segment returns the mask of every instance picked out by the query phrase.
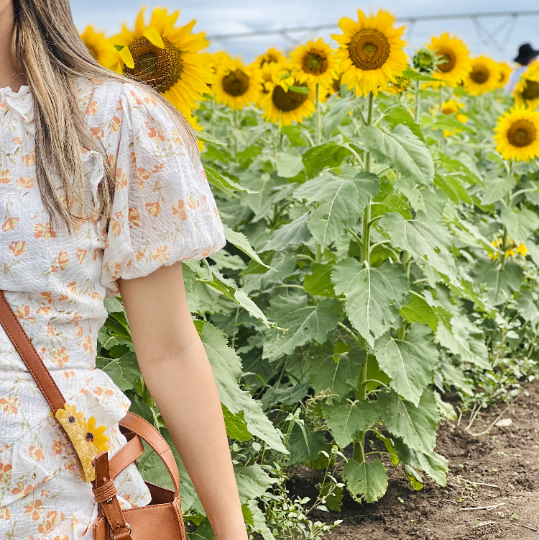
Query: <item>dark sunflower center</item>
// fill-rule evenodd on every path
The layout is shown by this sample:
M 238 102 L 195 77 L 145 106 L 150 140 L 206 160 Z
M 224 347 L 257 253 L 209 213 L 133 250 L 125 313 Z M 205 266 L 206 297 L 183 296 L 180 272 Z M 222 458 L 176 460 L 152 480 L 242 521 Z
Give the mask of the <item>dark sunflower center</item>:
M 437 54 L 441 57 L 441 63 L 437 65 L 437 69 L 443 73 L 447 73 L 453 70 L 455 66 L 456 62 L 456 58 L 452 50 L 440 49 Z
M 525 119 L 516 120 L 511 126 L 507 134 L 508 141 L 514 146 L 519 147 L 524 147 L 533 143 L 536 139 L 537 135 L 537 131 L 533 123 Z
M 280 60 L 275 55 L 270 53 L 271 54 L 267 54 L 265 58 L 262 59 L 260 63 L 260 67 L 262 67 L 266 64 L 276 63 Z
M 234 97 L 238 97 L 244 94 L 248 91 L 250 83 L 250 77 L 243 71 L 239 69 L 233 71 L 224 77 L 222 83 L 224 91 L 228 94 Z
M 71 423 L 75 423 L 76 420 L 75 419 L 73 416 L 69 416 L 71 417 L 68 417 L 68 421 Z
M 316 75 L 320 75 L 326 72 L 328 65 L 328 60 L 326 56 L 323 56 L 315 52 L 310 52 L 304 56 L 302 63 L 304 71 Z
M 507 77 L 505 72 L 503 71 L 500 72 L 499 81 L 497 81 L 501 84 L 505 84 L 506 80 L 507 82 Z
M 525 100 L 534 100 L 539 98 L 539 82 L 528 80 L 526 80 L 526 86 L 522 93 L 522 98 Z
M 341 84 L 341 76 L 340 76 L 337 78 L 333 79 L 332 86 L 334 91 L 336 92 L 340 92 Z
M 88 432 L 86 435 L 86 441 L 91 442 L 93 442 L 94 437 L 92 433 Z
M 475 65 L 472 70 L 470 74 L 471 80 L 478 84 L 483 84 L 489 80 L 490 72 L 486 66 L 482 65 Z
M 442 106 L 442 113 L 445 115 L 449 115 L 457 113 L 459 111 L 452 105 L 446 105 Z
M 281 86 L 276 86 L 273 91 L 272 100 L 276 108 L 283 112 L 289 112 L 295 110 L 308 100 L 309 95 L 300 92 L 296 92 L 289 89 L 286 93 Z M 306 83 L 300 84 L 295 83 L 295 86 L 307 87 Z
M 124 75 L 130 76 L 140 81 L 153 87 L 160 93 L 164 93 L 174 86 L 181 78 L 183 70 L 183 65 L 182 52 L 171 42 L 163 37 L 164 49 L 154 46 L 147 38 L 143 37 L 136 40 L 128 46 L 133 57 L 135 65 L 133 69 L 124 66 Z
M 382 32 L 369 28 L 361 30 L 354 35 L 349 45 L 349 49 L 350 59 L 357 68 L 364 70 L 375 70 L 381 68 L 385 63 L 389 57 L 390 53 L 390 46 L 386 37 Z

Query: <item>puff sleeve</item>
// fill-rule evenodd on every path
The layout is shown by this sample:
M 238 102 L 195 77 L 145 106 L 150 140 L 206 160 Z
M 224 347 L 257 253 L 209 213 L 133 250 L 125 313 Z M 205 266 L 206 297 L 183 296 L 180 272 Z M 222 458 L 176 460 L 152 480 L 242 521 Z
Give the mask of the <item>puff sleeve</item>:
M 169 266 L 180 260 L 206 258 L 226 245 L 224 230 L 214 198 L 199 158 L 194 164 L 190 158 L 180 134 L 165 107 L 148 94 L 126 82 L 122 87 L 114 118 L 110 124 L 113 136 L 109 144 L 111 160 L 116 162 L 116 184 L 102 264 L 101 282 L 107 289 L 106 297 L 119 294 L 117 278 L 129 279 L 146 276 L 162 266 Z

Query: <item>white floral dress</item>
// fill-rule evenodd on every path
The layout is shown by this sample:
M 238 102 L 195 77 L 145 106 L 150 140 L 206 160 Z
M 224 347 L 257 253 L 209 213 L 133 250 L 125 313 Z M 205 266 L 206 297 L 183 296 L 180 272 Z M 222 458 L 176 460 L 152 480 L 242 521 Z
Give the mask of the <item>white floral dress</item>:
M 116 171 L 116 185 L 109 227 L 93 218 L 81 222 L 71 238 L 62 228 L 52 232 L 49 213 L 44 209 L 35 173 L 33 95 L 26 85 L 17 93 L 8 88 L 0 88 L 0 289 L 6 291 L 6 297 L 69 404 L 73 404 L 88 417 L 95 416 L 98 426 L 105 426 L 111 456 L 126 442 L 117 425 L 131 404 L 105 372 L 95 368 L 97 335 L 107 316 L 103 298 L 118 295 L 117 279 L 144 277 L 155 270 L 184 259 L 202 259 L 221 249 L 226 242 L 220 217 L 201 164 L 192 162 L 165 108 L 132 84 L 83 78 L 78 79 L 78 100 L 92 135 L 101 140 Z M 90 484 L 84 482 L 71 446 L 6 333 L 0 328 L 0 538 L 12 540 L 79 540 L 92 538 L 91 524 L 97 513 Z M 132 465 L 116 479 L 120 502 L 124 508 L 149 504 L 149 493 L 136 467 Z M 104 174 L 101 154 L 83 150 L 86 196 L 98 208 L 98 185 Z

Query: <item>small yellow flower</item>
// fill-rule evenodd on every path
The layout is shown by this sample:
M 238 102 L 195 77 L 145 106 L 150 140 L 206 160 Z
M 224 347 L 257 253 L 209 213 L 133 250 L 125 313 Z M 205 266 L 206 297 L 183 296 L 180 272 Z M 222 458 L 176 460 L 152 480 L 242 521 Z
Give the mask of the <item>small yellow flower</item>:
M 521 244 L 520 244 L 515 248 L 516 252 L 525 257 L 527 256 L 528 250 L 525 244 L 523 243 Z
M 516 254 L 515 250 L 511 249 L 507 249 L 509 250 L 506 250 L 505 254 L 507 258 L 512 257 L 510 256 L 515 256 Z
M 63 409 L 58 409 L 55 416 L 64 428 L 70 439 L 80 459 L 83 469 L 86 483 L 95 479 L 95 471 L 91 461 L 102 452 L 107 451 L 108 447 L 107 443 L 109 439 L 103 432 L 107 429 L 104 426 L 96 427 L 96 419 L 92 416 L 87 423 L 82 412 L 77 411 L 76 405 L 70 405 L 66 403 Z

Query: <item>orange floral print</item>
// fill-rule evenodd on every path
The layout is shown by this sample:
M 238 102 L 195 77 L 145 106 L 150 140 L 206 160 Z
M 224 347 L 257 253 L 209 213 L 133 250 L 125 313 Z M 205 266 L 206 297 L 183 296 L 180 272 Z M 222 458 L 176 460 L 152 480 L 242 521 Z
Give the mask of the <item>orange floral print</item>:
M 17 181 L 16 183 L 17 185 L 26 189 L 31 189 L 34 187 L 35 183 L 35 178 L 31 177 L 20 177 Z
M 42 501 L 39 499 L 34 502 L 25 506 L 24 513 L 31 515 L 32 519 L 35 521 L 39 520 L 42 516 L 44 512 L 42 505 Z
M 11 242 L 8 248 L 13 254 L 16 258 L 20 256 L 24 253 L 26 245 L 26 241 L 15 241 Z
M 117 423 L 128 410 L 131 403 L 105 372 L 96 367 L 97 338 L 108 314 L 103 301 L 119 294 L 118 279 L 139 277 L 186 257 L 200 259 L 211 255 L 224 246 L 226 241 L 213 196 L 199 159 L 190 160 L 176 125 L 158 100 L 129 83 L 81 78 L 76 84 L 78 104 L 91 136 L 96 139 L 115 176 L 110 221 L 94 212 L 87 219 L 75 221 L 72 237 L 61 227 L 53 229 L 39 193 L 36 172 L 35 142 L 29 125 L 32 121 L 29 87 L 7 101 L 0 87 L 0 146 L 13 157 L 0 165 L 0 234 L 4 234 L 6 254 L 2 277 L 7 299 L 63 394 L 71 397 L 88 420 L 84 440 L 89 434 L 100 447 L 107 432 L 109 450 L 114 453 L 126 443 Z M 0 457 L 0 538 L 24 538 L 30 540 L 72 540 L 91 537 L 91 518 L 95 503 L 90 490 L 84 494 L 79 487 L 86 474 L 62 426 L 41 398 L 18 354 L 0 355 L 0 388 L 0 419 L 3 427 Z M 118 479 L 118 497 L 122 507 L 131 508 L 149 504 L 151 496 L 140 474 L 134 466 L 123 471 Z M 82 147 L 87 195 L 99 194 L 105 183 L 95 173 L 102 157 Z M 68 206 L 66 193 L 59 193 L 61 203 L 74 214 L 81 214 L 73 199 Z M 76 496 L 79 510 L 67 512 L 63 501 Z M 10 114 L 10 109 L 19 107 L 18 114 Z M 14 467 L 15 449 L 18 461 Z
M 2 226 L 3 233 L 4 232 L 15 230 L 20 220 L 20 218 L 13 218 L 13 217 L 7 219 Z
M 10 170 L 8 169 L 0 169 L 0 184 L 9 184 L 11 177 Z
M 0 409 L 6 416 L 18 414 L 19 407 L 21 406 L 20 400 L 16 396 L 10 395 L 6 398 L 0 398 Z

